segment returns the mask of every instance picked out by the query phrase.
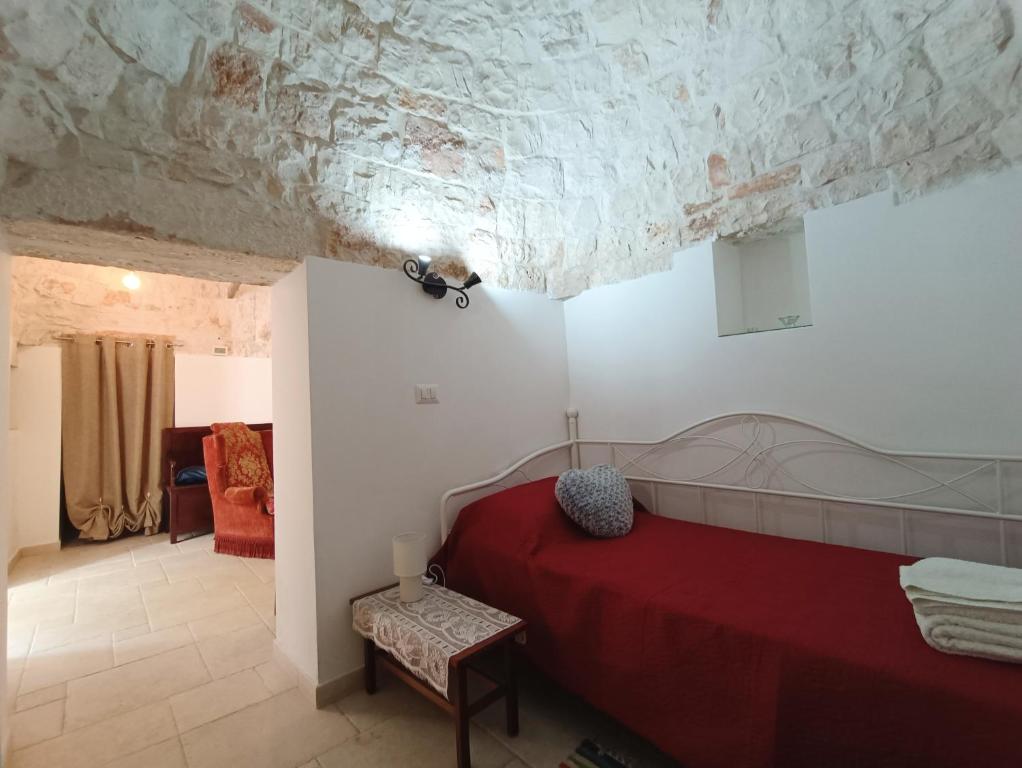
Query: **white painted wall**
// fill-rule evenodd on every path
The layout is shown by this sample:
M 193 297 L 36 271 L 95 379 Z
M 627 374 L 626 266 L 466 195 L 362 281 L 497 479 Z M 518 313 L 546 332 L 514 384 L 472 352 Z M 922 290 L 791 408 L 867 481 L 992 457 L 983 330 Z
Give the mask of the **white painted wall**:
M 813 327 L 723 338 L 717 338 L 711 245 L 704 244 L 676 254 L 673 271 L 589 291 L 564 304 L 573 405 L 579 407 L 582 436 L 657 439 L 691 422 L 727 411 L 760 410 L 783 412 L 824 424 L 882 447 L 957 452 L 1022 453 L 1022 354 L 1019 337 L 1022 320 L 1022 172 L 1010 171 L 895 207 L 886 193 L 808 215 L 805 222 L 812 298 Z
M 61 451 L 61 350 L 55 346 L 19 348 L 16 367 L 11 368 L 11 421 L 12 451 L 11 458 L 12 480 L 11 518 L 12 524 L 11 554 L 19 548 L 59 543 L 59 518 Z
M 220 357 L 208 355 L 177 354 L 175 361 L 175 426 L 205 426 L 215 422 L 238 421 L 249 423 L 272 422 L 272 363 L 270 358 Z
M 312 466 L 315 485 L 315 523 L 319 680 L 324 683 L 361 666 L 360 645 L 352 631 L 348 598 L 393 580 L 390 538 L 409 529 L 426 531 L 433 547 L 439 544 L 439 497 L 448 488 L 490 475 L 537 446 L 565 439 L 568 391 L 563 306 L 540 295 L 508 291 L 482 285 L 472 289 L 470 307 L 458 310 L 451 296 L 439 302 L 429 297 L 399 272 L 311 257 L 305 262 L 308 273 L 309 361 L 311 365 Z M 274 321 L 275 410 L 277 430 L 287 422 L 278 409 L 277 358 L 288 346 Z M 415 405 L 413 394 L 417 382 L 439 387 L 439 405 Z M 277 285 L 272 299 L 274 318 L 283 310 Z M 293 511 L 279 498 L 280 521 L 290 520 Z
M 312 682 L 318 681 L 316 558 L 318 554 L 314 533 L 312 430 L 310 395 L 309 317 L 306 266 L 302 265 L 273 286 L 271 295 L 272 333 L 274 341 L 272 372 L 273 412 L 277 418 L 274 424 L 274 473 L 276 506 L 279 512 L 275 519 L 275 573 L 277 618 L 276 641 L 279 649 Z M 332 507 L 326 506 L 321 514 L 326 515 Z
M 0 765 L 6 765 L 9 746 L 9 732 L 10 714 L 13 710 L 13 684 L 9 694 L 7 675 L 7 568 L 3 566 L 0 570 L 0 659 L 5 662 L 0 664 L 0 719 Z M 10 471 L 8 447 L 8 440 L 0 438 L 0 552 L 7 553 L 10 521 Z M 10 338 L 10 258 L 5 249 L 0 231 L 0 341 Z M 9 424 L 9 384 L 10 344 L 0 342 L 0 436 L 7 437 Z

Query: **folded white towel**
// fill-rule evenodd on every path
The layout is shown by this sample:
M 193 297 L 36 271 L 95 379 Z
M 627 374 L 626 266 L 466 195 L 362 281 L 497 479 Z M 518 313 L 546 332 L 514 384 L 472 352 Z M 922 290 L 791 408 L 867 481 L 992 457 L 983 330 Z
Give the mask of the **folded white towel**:
M 1001 624 L 958 616 L 936 614 L 927 616 L 915 612 L 917 623 L 927 644 L 939 651 L 952 654 L 974 656 L 993 660 L 1022 663 L 1022 626 Z
M 908 566 L 901 566 L 900 579 L 902 588 L 919 590 L 916 594 L 927 593 L 959 600 L 1022 604 L 1022 569 L 1010 568 L 945 558 L 927 558 Z
M 928 558 L 900 569 L 900 582 L 913 607 L 916 620 L 926 642 L 932 647 L 946 653 L 975 656 L 996 660 L 1022 663 L 1022 570 L 942 558 Z
M 924 599 L 914 599 L 911 603 L 917 615 L 924 616 L 941 616 L 956 617 L 989 622 L 994 624 L 1019 626 L 1022 632 L 1022 611 L 1014 610 L 1002 610 L 994 604 L 963 605 Z

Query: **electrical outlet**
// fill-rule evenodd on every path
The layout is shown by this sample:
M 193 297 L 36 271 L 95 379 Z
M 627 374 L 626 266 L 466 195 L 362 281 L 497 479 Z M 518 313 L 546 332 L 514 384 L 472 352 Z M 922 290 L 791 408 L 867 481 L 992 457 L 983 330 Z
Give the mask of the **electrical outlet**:
M 418 404 L 435 404 L 439 403 L 438 394 L 438 388 L 436 385 L 424 384 L 415 385 L 415 402 Z

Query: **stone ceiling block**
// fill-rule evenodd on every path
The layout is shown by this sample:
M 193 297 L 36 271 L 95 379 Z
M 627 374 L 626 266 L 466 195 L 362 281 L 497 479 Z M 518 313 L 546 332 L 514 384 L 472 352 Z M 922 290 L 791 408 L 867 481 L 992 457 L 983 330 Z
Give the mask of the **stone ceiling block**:
M 208 276 L 245 274 L 248 281 L 267 283 L 309 253 L 395 268 L 410 255 L 426 252 L 459 272 L 474 269 L 494 284 L 561 295 L 669 266 L 671 251 L 705 238 L 749 236 L 788 225 L 805 211 L 890 188 L 902 199 L 1019 161 L 1022 57 L 1016 0 L 642 0 L 415 2 L 409 0 L 10 0 L 0 5 L 0 209 L 18 252 L 115 263 L 168 259 L 166 270 Z

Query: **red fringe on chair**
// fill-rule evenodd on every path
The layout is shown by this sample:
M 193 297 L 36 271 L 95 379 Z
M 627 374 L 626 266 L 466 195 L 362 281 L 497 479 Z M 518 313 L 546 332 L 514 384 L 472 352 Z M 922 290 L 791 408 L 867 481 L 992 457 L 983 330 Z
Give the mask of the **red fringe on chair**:
M 214 551 L 218 553 L 244 557 L 274 559 L 274 540 L 255 541 L 248 537 L 240 536 L 233 536 L 216 533 L 214 537 Z

